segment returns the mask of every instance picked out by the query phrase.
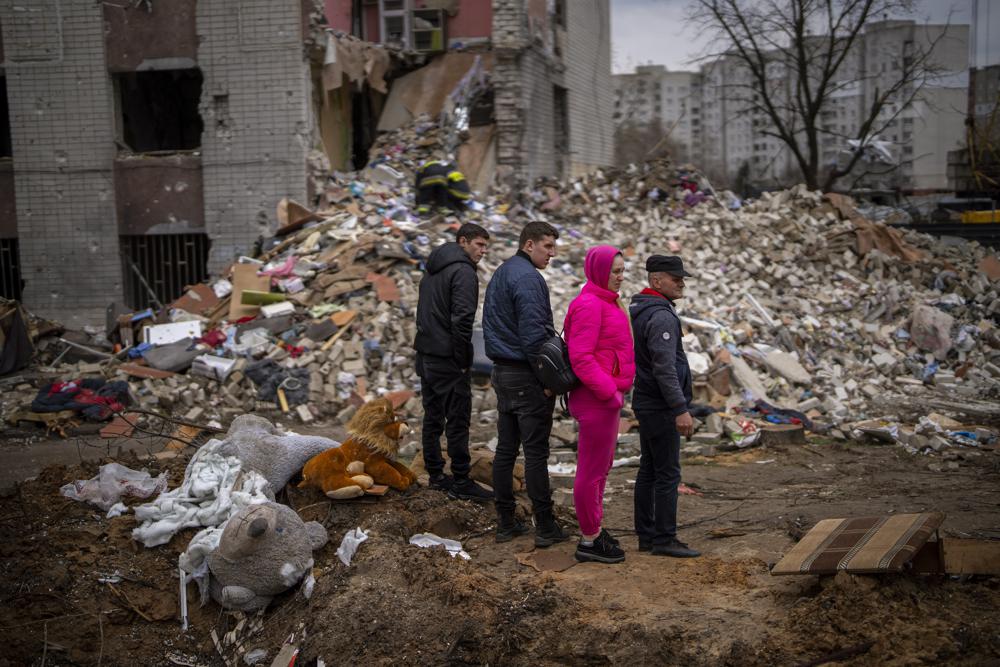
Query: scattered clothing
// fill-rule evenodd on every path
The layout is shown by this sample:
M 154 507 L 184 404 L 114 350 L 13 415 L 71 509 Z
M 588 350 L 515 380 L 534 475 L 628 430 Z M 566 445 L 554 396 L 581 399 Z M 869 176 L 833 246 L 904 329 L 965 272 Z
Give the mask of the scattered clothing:
M 308 389 L 310 376 L 309 370 L 304 368 L 287 369 L 281 366 L 271 359 L 266 359 L 247 366 L 245 373 L 254 383 L 257 387 L 257 395 L 259 400 L 278 403 L 277 391 L 279 387 L 283 389 L 288 405 L 296 405 L 308 403 L 309 393 Z
M 31 404 L 31 411 L 39 413 L 57 412 L 65 410 L 79 411 L 86 419 L 93 421 L 105 421 L 115 413 L 122 412 L 127 406 L 132 404 L 128 383 L 124 381 L 108 382 L 102 379 L 84 379 L 65 382 L 53 382 L 42 387 Z

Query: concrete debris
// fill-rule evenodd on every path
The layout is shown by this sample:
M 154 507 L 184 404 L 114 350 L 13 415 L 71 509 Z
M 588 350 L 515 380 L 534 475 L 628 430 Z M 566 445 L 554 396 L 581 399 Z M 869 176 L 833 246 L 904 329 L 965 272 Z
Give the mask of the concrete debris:
M 479 267 L 483 288 L 497 265 L 516 250 L 517 235 L 526 220 L 546 220 L 561 229 L 558 254 L 547 271 L 557 327 L 583 281 L 583 256 L 590 245 L 608 243 L 621 247 L 626 258 L 625 299 L 644 288 L 643 259 L 653 253 L 680 254 L 695 273 L 678 308 L 687 328 L 686 345 L 693 360 L 696 403 L 731 417 L 804 424 L 807 430 L 838 436 L 868 430 L 851 426 L 892 413 L 894 398 L 928 396 L 957 403 L 1000 396 L 1000 284 L 980 268 L 989 255 L 978 243 L 946 244 L 928 235 L 892 229 L 864 218 L 844 196 L 826 196 L 799 186 L 733 206 L 731 193 L 717 193 L 703 176 L 663 161 L 598 172 L 567 182 L 541 181 L 532 189 L 499 184 L 491 196 L 478 196 L 463 219 L 484 225 L 493 235 L 491 252 Z M 453 216 L 416 217 L 412 184 L 414 171 L 424 159 L 442 154 L 448 133 L 425 115 L 378 137 L 364 171 L 328 175 L 313 211 L 298 205 L 301 227 L 263 242 L 260 256 L 241 258 L 221 279 L 195 287 L 161 312 L 122 313 L 109 323 L 106 340 L 94 334 L 76 342 L 112 356 L 118 344 L 124 353 L 99 362 L 50 341 L 37 354 L 67 379 L 93 368 L 129 381 L 141 409 L 186 411 L 191 421 L 214 419 L 226 423 L 248 411 L 281 411 L 304 421 L 346 421 L 357 407 L 376 396 L 420 390 L 413 362 L 414 316 L 424 260 L 463 220 Z M 496 398 L 488 388 L 474 389 L 474 419 L 488 422 L 495 413 Z M 171 342 L 183 350 L 134 341 L 173 340 L 152 335 L 180 323 L 198 337 Z M 574 423 L 564 414 L 553 431 L 564 448 L 575 445 Z M 412 418 L 420 417 L 420 398 L 412 396 L 397 407 Z M 150 366 L 170 371 L 159 375 L 136 372 Z M 723 433 L 715 420 L 703 432 Z M 266 364 L 257 383 L 250 376 Z M 5 410 L 20 407 L 5 399 Z

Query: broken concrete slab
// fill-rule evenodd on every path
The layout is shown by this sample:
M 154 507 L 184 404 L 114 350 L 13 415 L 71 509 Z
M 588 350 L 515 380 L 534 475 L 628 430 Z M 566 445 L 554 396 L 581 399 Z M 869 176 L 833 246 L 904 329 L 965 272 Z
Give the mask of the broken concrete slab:
M 764 362 L 771 371 L 783 377 L 791 382 L 804 385 L 809 385 L 812 381 L 812 377 L 795 356 L 781 350 L 772 350 L 765 355 Z

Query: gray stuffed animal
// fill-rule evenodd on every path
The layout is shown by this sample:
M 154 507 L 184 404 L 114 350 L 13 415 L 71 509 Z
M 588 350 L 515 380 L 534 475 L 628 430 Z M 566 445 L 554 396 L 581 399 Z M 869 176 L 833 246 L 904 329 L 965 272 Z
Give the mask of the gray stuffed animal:
M 246 507 L 230 518 L 222 534 L 218 548 L 208 556 L 208 565 L 211 575 L 210 591 L 212 598 L 225 608 L 248 611 L 266 607 L 275 596 L 294 586 L 313 566 L 312 550 L 321 548 L 329 540 L 325 528 L 316 521 L 304 522 L 293 509 L 277 503 L 267 502 Z
M 319 436 L 302 436 L 285 434 L 266 419 L 252 414 L 243 414 L 234 419 L 224 440 L 223 453 L 240 458 L 245 468 L 257 471 L 268 480 L 274 493 L 278 493 L 295 473 L 301 470 L 306 461 L 323 451 L 341 446 L 337 441 Z

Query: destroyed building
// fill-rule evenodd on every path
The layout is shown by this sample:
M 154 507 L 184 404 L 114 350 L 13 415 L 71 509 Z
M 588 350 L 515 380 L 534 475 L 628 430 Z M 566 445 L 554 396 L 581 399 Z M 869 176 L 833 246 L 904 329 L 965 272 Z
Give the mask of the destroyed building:
M 613 150 L 610 39 L 610 12 L 608 0 L 540 2 L 536 0 L 496 0 L 492 3 L 473 0 L 440 1 L 388 0 L 360 4 L 338 0 L 327 0 L 326 9 L 331 26 L 372 42 L 384 42 L 424 51 L 456 51 L 482 52 L 492 71 L 492 90 L 496 140 L 496 163 L 502 176 L 529 182 L 540 176 L 574 176 L 611 163 Z
M 361 168 L 378 130 L 376 125 L 387 100 L 385 50 L 373 57 L 373 43 L 385 41 L 411 70 L 454 54 L 465 59 L 440 68 L 457 76 L 431 82 L 432 116 L 473 63 L 492 76 L 493 90 L 480 100 L 479 125 L 468 132 L 485 170 L 473 184 L 485 188 L 496 174 L 514 181 L 579 173 L 612 162 L 609 1 L 581 3 L 497 2 L 345 2 L 302 0 L 197 3 L 118 0 L 97 4 L 76 0 L 6 3 L 0 9 L 3 91 L 0 135 L 0 284 L 3 297 L 19 299 L 35 312 L 75 325 L 99 323 L 109 302 L 123 302 L 135 308 L 175 299 L 186 286 L 217 274 L 277 228 L 276 206 L 284 198 L 306 202 L 316 194 L 308 173 Z M 336 47 L 336 39 L 354 40 L 347 46 Z M 323 19 L 335 30 L 322 32 Z M 327 159 L 314 163 L 320 149 Z
M 170 3 L 118 1 L 99 3 L 68 0 L 6 3 L 0 8 L 4 50 L 3 62 L 10 113 L 12 168 L 4 171 L 3 193 L 13 191 L 16 215 L 4 216 L 5 236 L 17 239 L 4 267 L 17 254 L 18 270 L 5 287 L 5 296 L 18 297 L 38 312 L 70 322 L 95 322 L 110 301 L 141 301 L 140 272 L 158 293 L 173 296 L 245 252 L 273 220 L 276 201 L 285 196 L 306 197 L 306 155 L 309 148 L 309 86 L 302 45 L 306 29 L 303 3 L 297 0 L 208 3 L 185 0 Z

